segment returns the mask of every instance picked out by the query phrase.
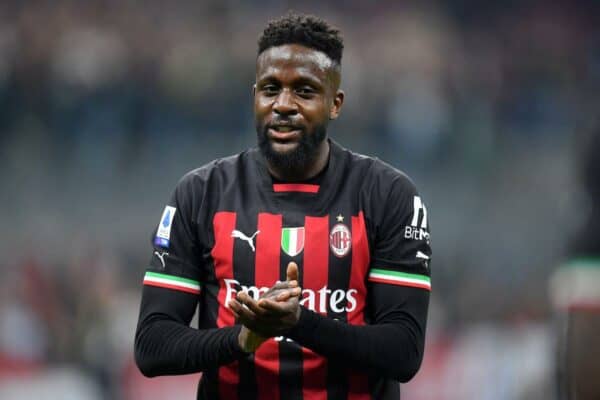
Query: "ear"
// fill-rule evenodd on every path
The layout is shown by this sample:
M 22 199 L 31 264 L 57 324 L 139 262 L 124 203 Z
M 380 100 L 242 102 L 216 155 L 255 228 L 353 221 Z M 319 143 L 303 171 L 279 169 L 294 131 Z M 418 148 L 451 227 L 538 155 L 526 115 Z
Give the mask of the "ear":
M 337 119 L 341 111 L 341 110 L 344 100 L 345 93 L 341 90 L 337 90 L 334 98 L 333 101 L 332 107 L 330 108 L 329 117 L 330 120 L 334 120 Z

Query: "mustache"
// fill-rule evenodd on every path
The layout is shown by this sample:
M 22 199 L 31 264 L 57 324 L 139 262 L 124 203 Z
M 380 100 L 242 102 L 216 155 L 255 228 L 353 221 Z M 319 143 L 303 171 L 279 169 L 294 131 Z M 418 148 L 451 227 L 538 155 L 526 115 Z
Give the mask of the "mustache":
M 276 119 L 268 122 L 265 126 L 265 127 L 270 128 L 283 127 L 287 127 L 295 129 L 302 129 L 303 127 L 302 125 L 289 119 Z

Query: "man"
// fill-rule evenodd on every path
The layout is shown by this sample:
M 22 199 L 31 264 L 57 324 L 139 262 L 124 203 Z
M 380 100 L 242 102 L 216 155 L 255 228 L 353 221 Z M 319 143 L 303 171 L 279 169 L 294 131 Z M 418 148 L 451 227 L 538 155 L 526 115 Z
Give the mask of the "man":
M 557 346 L 558 354 L 556 367 L 557 377 L 557 399 L 600 399 L 600 382 L 597 378 L 600 374 L 600 240 L 600 166 L 597 161 L 597 155 L 600 150 L 600 128 L 593 131 L 589 140 L 584 140 L 583 152 L 578 159 L 582 162 L 582 188 L 587 196 L 589 206 L 587 210 L 582 206 L 585 217 L 584 222 L 569 245 L 569 257 L 553 274 L 550 281 L 550 293 L 556 309 Z
M 259 38 L 254 103 L 258 148 L 210 163 L 182 177 L 161 217 L 154 239 L 154 254 L 146 274 L 135 346 L 136 362 L 146 376 L 203 372 L 198 391 L 198 399 L 399 399 L 399 384 L 414 377 L 422 361 L 430 286 L 429 271 L 430 249 L 426 208 L 408 177 L 378 160 L 352 153 L 327 138 L 328 121 L 338 118 L 345 95 L 339 88 L 343 44 L 339 32 L 319 18 L 291 14 L 270 23 Z M 198 305 L 199 311 L 198 330 L 188 326 Z

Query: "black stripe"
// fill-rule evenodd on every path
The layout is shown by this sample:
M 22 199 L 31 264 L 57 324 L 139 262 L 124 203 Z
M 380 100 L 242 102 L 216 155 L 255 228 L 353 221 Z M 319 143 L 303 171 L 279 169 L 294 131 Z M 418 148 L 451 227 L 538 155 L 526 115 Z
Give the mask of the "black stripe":
M 217 319 L 219 307 L 218 300 L 218 294 L 219 288 L 218 284 L 212 285 L 204 284 L 201 289 L 199 303 L 201 305 L 198 310 L 199 314 L 198 323 L 198 329 L 206 329 L 217 328 Z M 211 265 L 207 267 L 208 276 L 202 276 L 201 282 L 216 282 L 215 270 L 214 266 L 214 262 L 211 258 Z
M 233 276 L 241 285 L 248 286 L 255 286 L 255 270 L 254 265 L 255 255 L 248 241 L 237 238 L 234 238 L 233 269 Z M 238 387 L 238 392 L 239 400 L 256 400 L 257 396 L 257 386 L 254 362 L 254 355 L 251 354 L 245 358 L 239 360 L 239 375 L 240 379 Z M 251 237 L 256 231 L 257 223 L 257 216 L 248 213 L 240 214 L 238 212 L 236 220 L 236 229 L 244 233 L 247 237 Z M 256 237 L 253 237 L 253 244 L 256 245 Z
M 219 306 L 217 297 L 219 288 L 218 285 L 203 285 L 200 295 L 200 302 L 198 324 L 198 329 L 206 329 L 217 328 L 217 317 Z M 218 399 L 218 370 L 210 370 L 204 372 L 199 383 L 197 398 L 208 399 Z M 214 263 L 211 258 L 212 265 L 207 268 L 211 276 L 203 277 L 203 282 L 216 282 Z
M 331 305 L 333 301 L 334 292 L 341 289 L 345 294 L 347 292 L 350 280 L 352 253 L 351 249 L 343 256 L 339 257 L 334 254 L 330 247 L 329 256 L 328 283 L 328 317 L 337 319 L 345 323 L 347 319 L 346 311 L 336 312 L 332 310 Z M 327 386 L 328 400 L 346 399 L 348 394 L 348 384 L 347 365 L 339 363 L 332 359 L 328 359 L 328 367 Z M 333 212 L 330 216 L 330 231 L 336 224 L 341 223 L 351 230 L 351 221 L 349 213 L 343 215 L 344 221 L 338 221 L 337 216 L 341 214 L 336 210 L 332 210 Z M 344 294 L 343 300 L 336 302 L 337 308 L 344 310 L 346 306 L 347 301 Z
M 203 373 L 198 387 L 197 394 L 197 399 L 219 399 L 218 388 L 218 370 L 211 369 L 213 370 L 208 370 Z
M 279 343 L 280 371 L 280 375 L 279 379 L 280 385 L 280 399 L 291 400 L 297 399 L 302 400 L 302 382 L 303 360 L 302 347 L 286 338 L 285 338 Z M 282 281 L 286 280 L 287 267 L 289 262 L 294 261 L 298 265 L 300 274 L 300 286 L 302 277 L 302 263 L 304 251 L 293 257 L 286 254 L 280 247 L 280 278 Z M 283 216 L 283 227 L 300 227 L 304 226 L 304 215 L 294 213 L 292 214 Z

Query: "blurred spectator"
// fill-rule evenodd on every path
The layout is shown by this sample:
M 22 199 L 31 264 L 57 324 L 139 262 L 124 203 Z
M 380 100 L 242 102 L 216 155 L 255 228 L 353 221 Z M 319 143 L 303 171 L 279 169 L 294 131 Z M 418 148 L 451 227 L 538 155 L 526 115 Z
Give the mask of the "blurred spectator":
M 600 170 L 596 156 L 600 148 L 600 128 L 594 132 L 586 143 L 581 160 L 587 207 L 582 207 L 578 210 L 584 214 L 582 224 L 571 243 L 567 260 L 553 275 L 550 284 L 550 294 L 555 307 L 557 316 L 558 356 L 556 361 L 559 398 L 570 399 L 591 399 L 600 397 L 600 383 L 596 378 L 600 373 L 600 243 L 598 239 L 600 235 Z
M 205 1 L 145 2 L 143 7 L 132 1 L 8 1 L 0 2 L 0 168 L 3 172 L 0 282 L 0 398 L 35 398 L 41 390 L 76 393 L 79 399 L 130 399 L 148 395 L 131 387 L 146 384 L 131 368 L 131 346 L 143 267 L 149 256 L 148 240 L 162 205 L 172 188 L 164 185 L 207 161 L 236 152 L 255 141 L 251 104 L 256 37 L 266 18 L 282 14 L 288 7 L 321 15 L 340 24 L 348 36 L 342 86 L 346 93 L 346 108 L 332 129 L 332 138 L 352 148 L 376 155 L 416 177 L 428 202 L 433 227 L 435 320 L 422 373 L 406 388 L 410 398 L 548 398 L 548 354 L 550 311 L 545 282 L 568 247 L 565 238 L 580 220 L 581 190 L 577 176 L 579 131 L 598 113 L 600 86 L 600 4 L 590 1 L 527 2 L 488 2 L 477 5 L 459 1 L 418 3 L 350 1 L 337 8 L 319 1 L 259 2 L 262 7 L 235 2 Z M 530 361 L 512 369 L 509 355 L 527 353 Z M 588 175 L 595 179 L 600 173 L 592 162 Z M 21 391 L 25 381 L 32 383 L 32 392 Z

